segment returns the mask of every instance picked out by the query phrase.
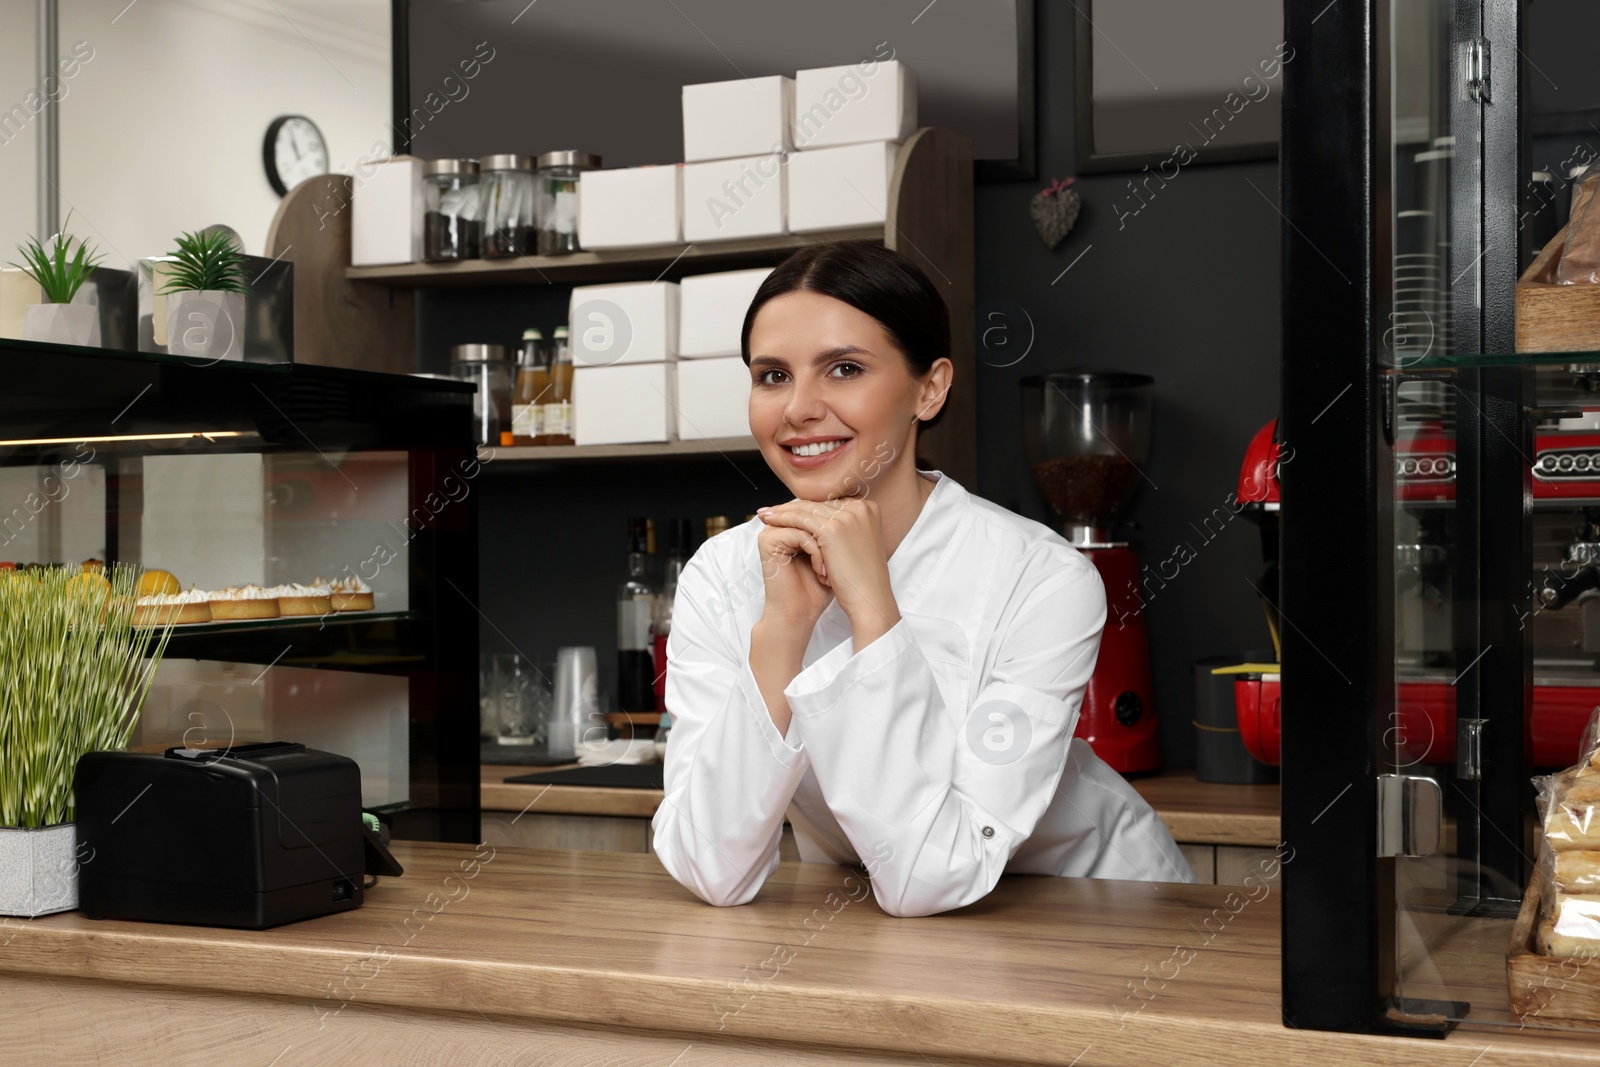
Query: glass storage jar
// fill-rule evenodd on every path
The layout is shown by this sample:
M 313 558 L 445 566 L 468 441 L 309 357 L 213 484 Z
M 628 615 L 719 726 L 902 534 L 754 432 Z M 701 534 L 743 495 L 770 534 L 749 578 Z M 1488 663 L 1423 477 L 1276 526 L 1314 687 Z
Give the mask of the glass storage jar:
M 498 445 L 501 431 L 512 428 L 512 403 L 516 365 L 507 346 L 475 343 L 455 345 L 451 349 L 451 374 L 455 379 L 476 383 L 477 391 L 474 401 L 474 436 L 479 444 Z
M 535 251 L 535 163 L 533 157 L 527 155 L 500 154 L 483 157 L 480 162 L 480 188 L 485 228 L 481 253 L 484 258 L 506 258 L 530 254 Z
M 430 262 L 446 262 L 479 258 L 483 226 L 479 194 L 479 166 L 475 159 L 443 159 L 427 162 L 424 167 L 424 259 Z
M 577 229 L 577 191 L 579 175 L 585 170 L 599 169 L 602 159 L 596 154 L 570 150 L 544 153 L 538 157 L 539 204 L 538 209 L 539 254 L 557 255 L 579 251 Z

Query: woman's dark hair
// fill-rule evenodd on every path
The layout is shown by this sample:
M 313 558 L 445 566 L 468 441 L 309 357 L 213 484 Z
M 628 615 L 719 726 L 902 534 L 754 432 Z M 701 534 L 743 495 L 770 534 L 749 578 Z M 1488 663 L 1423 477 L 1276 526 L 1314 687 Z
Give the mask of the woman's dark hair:
M 753 321 L 764 304 L 777 296 L 796 291 L 814 292 L 837 299 L 876 319 L 904 356 L 915 376 L 925 375 L 937 359 L 950 357 L 949 312 L 942 297 L 921 269 L 907 257 L 875 240 L 859 239 L 813 244 L 800 249 L 775 268 L 758 289 L 744 319 L 741 337 L 742 360 L 748 365 L 751 359 L 749 343 Z M 944 407 L 922 423 L 923 428 L 936 424 Z

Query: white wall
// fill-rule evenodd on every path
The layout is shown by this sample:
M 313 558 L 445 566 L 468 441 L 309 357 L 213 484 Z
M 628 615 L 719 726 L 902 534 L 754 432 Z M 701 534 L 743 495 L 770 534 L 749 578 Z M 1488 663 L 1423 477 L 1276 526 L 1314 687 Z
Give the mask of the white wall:
M 0 145 L 0 265 L 19 259 L 15 247 L 33 231 L 35 220 L 35 130 L 32 123 L 13 137 L 14 127 L 7 127 L 4 143 Z M 0 0 L 0 109 L 9 114 L 15 106 L 23 104 L 34 83 L 35 0 Z
M 169 251 L 177 233 L 223 222 L 240 232 L 250 253 L 260 254 L 279 198 L 269 185 L 262 165 L 262 143 L 268 123 L 281 114 L 304 114 L 317 123 L 328 143 L 331 170 L 349 172 L 359 160 L 389 149 L 389 21 L 387 0 L 328 0 L 306 8 L 276 0 L 82 0 L 60 5 L 60 45 L 63 56 L 83 41 L 94 53 L 73 78 L 61 109 L 62 217 L 72 210 L 71 231 L 101 243 L 109 267 Z M 5 6 L 0 51 L 10 56 L 14 11 L 31 8 L 32 0 L 0 0 Z M 10 169 L 0 169 L 8 200 L 11 196 Z M 32 228 L 31 185 L 25 221 Z M 0 168 L 9 168 L 4 148 L 0 148 Z M 7 234 L 15 222 L 0 215 Z

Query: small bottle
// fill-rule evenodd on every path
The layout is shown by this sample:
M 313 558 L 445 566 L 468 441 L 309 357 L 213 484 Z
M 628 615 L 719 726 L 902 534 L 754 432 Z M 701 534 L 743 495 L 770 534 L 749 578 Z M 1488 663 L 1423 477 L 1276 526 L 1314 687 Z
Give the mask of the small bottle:
M 617 645 L 618 649 L 617 706 L 620 711 L 633 714 L 649 714 L 655 711 L 653 684 L 654 675 L 650 643 L 650 624 L 656 589 L 650 579 L 648 519 L 636 518 L 628 522 L 627 576 L 619 587 Z
M 567 326 L 558 326 L 554 332 L 554 354 L 550 369 L 550 386 L 543 409 L 542 430 L 545 445 L 574 445 L 572 395 L 573 369 L 568 330 Z
M 667 642 L 671 630 L 673 606 L 679 580 L 687 560 L 689 532 L 689 521 L 684 518 L 673 518 L 669 524 L 669 546 L 665 564 L 661 588 L 652 625 L 655 678 L 654 687 L 658 707 L 665 708 L 665 684 L 667 664 Z
M 522 446 L 543 444 L 542 414 L 544 402 L 550 386 L 550 358 L 539 328 L 524 329 L 512 408 L 512 444 Z

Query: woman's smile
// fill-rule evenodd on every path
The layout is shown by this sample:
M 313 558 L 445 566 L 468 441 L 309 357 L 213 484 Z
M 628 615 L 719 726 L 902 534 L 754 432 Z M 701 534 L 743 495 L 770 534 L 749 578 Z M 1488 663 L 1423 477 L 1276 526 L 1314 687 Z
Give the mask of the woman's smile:
M 832 462 L 852 444 L 853 438 L 796 438 L 779 443 L 789 465 L 799 470 L 813 470 Z

